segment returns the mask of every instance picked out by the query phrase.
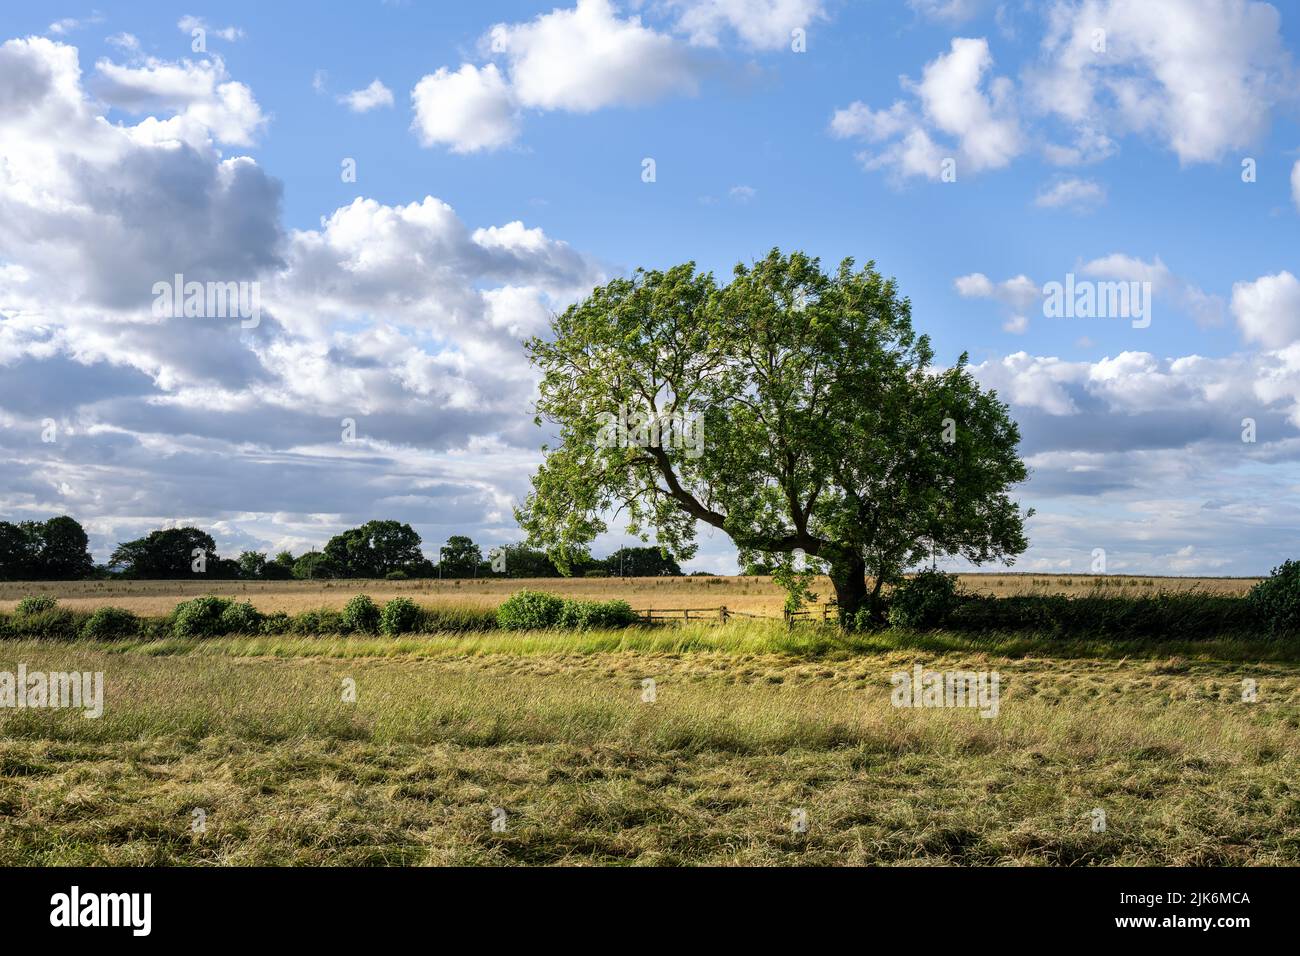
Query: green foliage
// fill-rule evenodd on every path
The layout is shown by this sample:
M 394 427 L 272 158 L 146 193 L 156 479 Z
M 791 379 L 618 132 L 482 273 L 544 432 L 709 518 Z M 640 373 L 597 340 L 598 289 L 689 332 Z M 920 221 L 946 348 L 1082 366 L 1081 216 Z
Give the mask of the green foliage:
M 211 595 L 192 599 L 178 604 L 172 613 L 173 631 L 176 637 L 215 637 L 226 633 L 224 625 L 224 614 L 232 604 L 231 600 Z
M 76 637 L 78 632 L 78 620 L 72 611 L 54 606 L 48 606 L 43 609 L 24 614 L 15 613 L 9 621 L 6 630 L 10 636 L 47 639 L 71 639 Z
M 1257 583 L 1245 598 L 1256 611 L 1264 625 L 1275 633 L 1300 633 L 1300 561 L 1288 560 L 1273 570 L 1270 577 Z
M 888 618 L 891 625 L 919 630 L 928 630 L 943 626 L 960 603 L 957 588 L 957 577 L 934 569 L 924 569 L 900 585 L 891 596 Z
M 254 635 L 260 633 L 263 616 L 250 602 L 233 603 L 222 612 L 220 624 L 223 634 L 233 634 Z
M 381 615 L 380 609 L 368 595 L 358 594 L 349 600 L 342 611 L 342 624 L 345 630 L 353 632 L 374 633 L 379 627 Z
M 389 601 L 384 607 L 380 615 L 379 628 L 384 635 L 394 636 L 418 630 L 421 620 L 421 612 L 419 607 L 409 599 L 402 597 L 398 597 Z
M 601 563 L 611 576 L 642 577 L 667 576 L 682 576 L 682 571 L 677 561 L 663 549 L 653 546 L 620 548 L 604 559 Z
M 452 535 L 439 552 L 441 569 L 443 578 L 472 577 L 483 561 L 481 550 L 469 537 L 461 535 Z
M 884 617 L 878 589 L 930 554 L 959 556 L 976 564 L 1009 559 L 1026 549 L 1022 514 L 1009 491 L 1028 474 L 1016 452 L 1020 432 L 996 394 L 980 389 L 964 356 L 937 371 L 930 342 L 912 329 L 910 302 L 869 263 L 859 270 L 847 259 L 829 275 L 816 258 L 774 250 L 754 266 L 739 265 L 725 286 L 687 263 L 663 272 L 642 270 L 606 284 L 553 320 L 552 335 L 528 341 L 529 356 L 542 373 L 537 417 L 559 425 L 560 445 L 548 451 L 517 517 L 534 545 L 542 546 L 563 571 L 572 566 L 596 536 L 608 530 L 604 515 L 624 513 L 634 534 L 650 529 L 669 552 L 685 560 L 694 555 L 697 522 L 722 530 L 745 552 L 789 555 L 797 549 L 828 563 L 840 606 L 851 614 L 868 601 L 874 619 Z M 664 440 L 664 421 L 702 428 L 703 442 Z M 658 430 L 621 427 L 638 415 L 652 419 Z
M 309 552 L 296 559 L 292 569 L 292 575 L 295 579 L 304 580 L 310 580 L 324 578 L 332 578 L 337 576 L 337 568 L 328 556 L 319 552 Z
M 94 640 L 112 640 L 136 636 L 140 632 L 141 622 L 138 616 L 129 610 L 115 607 L 101 607 L 92 612 L 81 626 L 80 634 L 82 638 Z
M 91 577 L 94 571 L 93 560 L 88 551 L 88 538 L 80 523 L 68 516 L 60 516 L 44 521 L 27 521 L 19 523 L 0 522 L 0 580 L 76 580 Z
M 109 567 L 120 569 L 125 576 L 142 579 L 182 579 L 207 576 L 212 578 L 237 577 L 239 567 L 223 568 L 215 548 L 215 542 L 209 534 L 193 527 L 155 530 L 143 538 L 119 544 L 110 558 Z M 192 569 L 196 551 L 201 553 L 206 570 L 200 574 Z
M 424 560 L 420 548 L 421 538 L 409 525 L 392 520 L 375 520 L 335 536 L 328 541 L 323 552 L 337 576 L 348 577 L 382 578 L 394 571 L 408 569 Z
M 557 577 L 561 574 L 545 552 L 530 548 L 524 543 L 504 545 L 501 549 L 505 567 L 504 576 L 514 578 Z
M 282 635 L 291 632 L 293 620 L 291 616 L 285 612 L 273 612 L 262 619 L 260 633 L 266 635 Z
M 557 625 L 565 603 L 560 597 L 543 592 L 522 590 L 512 595 L 497 608 L 497 618 L 499 626 L 506 630 L 527 630 L 551 628 Z
M 342 616 L 340 612 L 325 608 L 307 610 L 294 615 L 291 619 L 288 627 L 289 633 L 305 636 L 318 636 L 339 634 L 343 632 Z
M 1244 598 L 1192 591 L 1136 597 L 1093 595 L 1072 598 L 1059 595 L 1025 595 L 1000 598 L 963 594 L 946 623 L 944 629 L 961 632 L 1015 632 L 1074 637 L 1165 640 L 1198 639 L 1232 635 L 1249 636 L 1258 634 L 1263 624 L 1255 605 Z
M 562 601 L 562 605 L 556 624 L 559 628 L 578 630 L 621 628 L 637 623 L 638 617 L 632 609 L 625 601 L 615 600 L 601 602 L 566 599 Z
M 238 556 L 239 577 L 246 579 L 259 579 L 264 577 L 267 564 L 265 555 L 255 551 L 244 551 Z
M 50 595 L 35 595 L 22 598 L 16 605 L 14 613 L 19 617 L 26 617 L 45 612 L 51 611 L 57 608 L 57 599 Z

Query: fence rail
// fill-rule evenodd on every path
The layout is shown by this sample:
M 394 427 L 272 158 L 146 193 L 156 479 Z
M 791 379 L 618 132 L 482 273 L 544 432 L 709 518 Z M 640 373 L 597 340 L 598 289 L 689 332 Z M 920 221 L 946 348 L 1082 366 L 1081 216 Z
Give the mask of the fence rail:
M 762 620 L 784 620 L 789 627 L 797 621 L 818 621 L 827 622 L 833 619 L 834 603 L 828 603 L 792 612 L 784 610 L 780 616 L 768 615 L 729 609 L 725 606 L 706 608 L 667 608 L 633 609 L 635 613 L 647 623 L 653 623 L 657 621 L 696 621 L 715 620 L 723 624 L 733 617 Z

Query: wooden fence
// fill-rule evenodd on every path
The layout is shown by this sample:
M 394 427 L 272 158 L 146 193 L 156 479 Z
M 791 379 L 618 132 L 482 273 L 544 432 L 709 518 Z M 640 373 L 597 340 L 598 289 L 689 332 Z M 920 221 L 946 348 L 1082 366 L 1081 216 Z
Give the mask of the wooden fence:
M 835 603 L 828 603 L 794 612 L 784 611 L 780 617 L 728 609 L 724 606 L 709 608 L 660 608 L 635 610 L 636 614 L 647 623 L 678 621 L 684 622 L 709 620 L 724 623 L 733 618 L 768 620 L 784 620 L 789 627 L 798 622 L 829 622 L 835 619 Z

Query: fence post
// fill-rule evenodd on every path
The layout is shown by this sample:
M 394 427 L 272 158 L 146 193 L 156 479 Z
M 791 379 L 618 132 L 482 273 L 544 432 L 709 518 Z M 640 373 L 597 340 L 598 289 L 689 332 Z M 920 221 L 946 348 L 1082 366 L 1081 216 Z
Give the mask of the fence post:
M 719 610 L 719 619 L 720 623 L 726 623 L 728 618 L 728 612 L 726 606 L 720 606 L 718 610 Z
M 683 609 L 684 618 L 684 622 L 688 622 L 690 620 L 689 615 L 689 609 Z

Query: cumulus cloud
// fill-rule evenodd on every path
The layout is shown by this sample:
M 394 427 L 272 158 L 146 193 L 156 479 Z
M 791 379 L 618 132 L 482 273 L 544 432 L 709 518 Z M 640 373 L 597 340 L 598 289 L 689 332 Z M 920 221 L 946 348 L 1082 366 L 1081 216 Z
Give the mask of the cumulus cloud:
M 1281 39 L 1279 11 L 1270 4 L 1251 0 L 1084 0 L 1075 3 L 1057 2 L 1049 12 L 1040 66 L 1026 73 L 1027 98 L 1040 110 L 1064 120 L 1085 140 L 1108 139 L 1108 133 L 1150 135 L 1167 145 L 1183 163 L 1218 161 L 1227 151 L 1256 142 L 1267 128 L 1273 108 L 1293 95 L 1293 67 Z M 1071 159 L 1068 151 L 1058 158 Z
M 439 144 L 461 153 L 497 149 L 514 142 L 519 132 L 522 109 L 586 113 L 607 107 L 644 105 L 674 94 L 692 95 L 697 91 L 701 65 L 672 37 L 644 25 L 638 16 L 619 17 L 609 0 L 579 0 L 574 8 L 556 9 L 529 22 L 493 25 L 482 46 L 503 61 L 503 67 L 491 62 L 481 67 L 465 63 L 454 73 L 445 66 L 421 79 L 411 93 L 415 114 L 413 126 L 425 146 Z
M 1005 305 L 1010 313 L 1003 325 L 1003 330 L 1015 334 L 1022 334 L 1028 330 L 1028 315 L 1041 301 L 1041 293 L 1037 284 L 1026 275 L 1021 274 L 996 284 L 985 275 L 978 272 L 956 278 L 954 285 L 960 296 L 967 298 L 991 299 Z
M 1104 187 L 1092 180 L 1071 177 L 1056 180 L 1042 188 L 1035 198 L 1035 205 L 1041 208 L 1063 208 L 1081 212 L 1089 210 L 1105 202 L 1106 194 Z
M 1199 326 L 1208 327 L 1219 325 L 1223 320 L 1225 306 L 1221 296 L 1206 293 L 1196 285 L 1174 274 L 1158 256 L 1150 261 L 1119 253 L 1115 253 L 1083 263 L 1077 270 L 1083 275 L 1093 279 L 1150 282 L 1153 297 L 1171 304 L 1180 311 L 1192 317 Z
M 280 185 L 247 156 L 223 156 L 215 144 L 229 141 L 228 119 L 202 107 L 228 80 L 221 65 L 156 62 L 129 69 L 102 62 L 95 72 L 117 109 L 141 116 L 135 124 L 104 121 L 102 102 L 83 89 L 76 49 L 40 38 L 0 44 L 0 280 L 0 511 L 8 516 L 56 512 L 96 517 L 92 534 L 100 556 L 118 537 L 186 518 L 222 528 L 223 543 L 301 546 L 379 513 L 399 513 L 434 541 L 450 522 L 516 535 L 510 513 L 539 441 L 527 412 L 535 382 L 518 340 L 545 330 L 549 315 L 605 278 L 602 267 L 589 257 L 519 220 L 473 228 L 435 197 L 399 206 L 361 198 L 323 218 L 320 228 L 286 232 L 281 224 Z M 154 316 L 153 285 L 178 273 L 190 280 L 259 282 L 264 319 L 255 330 L 229 320 Z M 39 440 L 44 418 L 58 422 L 60 440 L 54 448 Z M 357 421 L 357 441 L 340 443 L 342 419 Z
M 481 68 L 465 64 L 454 73 L 444 67 L 420 80 L 412 92 L 415 117 L 412 126 L 425 146 L 444 144 L 456 153 L 467 153 L 500 148 L 513 142 L 518 134 L 520 123 L 518 109 L 511 90 L 494 63 Z
M 983 0 L 908 0 L 908 6 L 927 19 L 948 24 L 957 24 L 967 21 L 980 12 Z
M 363 113 L 381 107 L 391 107 L 394 102 L 393 93 L 379 79 L 375 79 L 369 86 L 342 95 L 339 99 L 354 112 Z
M 677 30 L 686 34 L 692 44 L 709 47 L 719 46 L 724 36 L 734 34 L 747 47 L 759 50 L 773 50 L 790 47 L 795 29 L 807 30 L 813 23 L 828 18 L 822 0 L 669 0 L 668 6 L 678 12 Z
M 214 57 L 196 62 L 185 60 L 175 63 L 148 58 L 139 66 L 124 66 L 103 58 L 96 63 L 96 93 L 105 103 L 129 113 L 170 112 L 176 114 L 169 119 L 140 125 L 138 132 L 156 139 L 178 139 L 194 145 L 201 144 L 209 135 L 218 142 L 247 147 L 266 120 L 250 89 L 244 84 L 230 80 L 221 57 Z
M 1243 337 L 1249 342 L 1256 342 L 1266 348 L 1279 349 L 1300 344 L 1300 281 L 1287 270 L 1274 275 L 1267 275 L 1252 281 L 1234 283 L 1231 301 L 1231 309 Z
M 1014 100 L 1014 85 L 1008 77 L 990 76 L 994 62 L 986 39 L 955 37 L 948 51 L 926 64 L 919 82 L 904 77 L 901 84 L 914 95 L 914 102 L 898 100 L 887 109 L 873 110 L 859 100 L 834 113 L 830 122 L 831 134 L 841 138 L 853 137 L 884 145 L 864 151 L 858 158 L 867 169 L 885 169 L 898 177 L 921 176 L 939 180 L 944 158 L 955 158 L 958 171 L 976 172 L 1004 167 L 1024 150 L 1025 142 Z M 953 145 L 941 145 L 935 137 L 946 137 Z
M 204 18 L 191 15 L 185 15 L 178 21 L 177 28 L 184 33 L 193 35 L 195 30 L 202 30 L 206 35 L 215 36 L 229 42 L 233 42 L 243 38 L 244 34 L 242 29 L 236 26 L 216 27 L 211 26 Z

